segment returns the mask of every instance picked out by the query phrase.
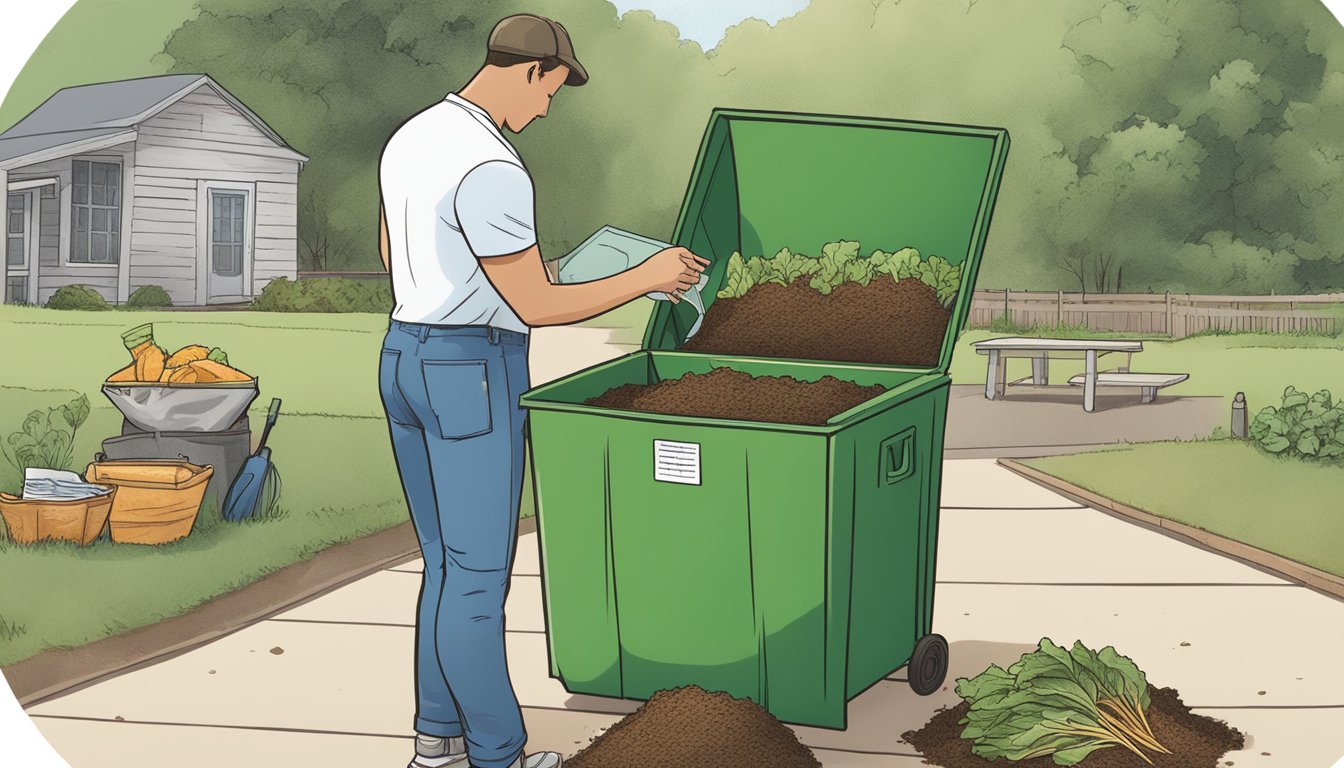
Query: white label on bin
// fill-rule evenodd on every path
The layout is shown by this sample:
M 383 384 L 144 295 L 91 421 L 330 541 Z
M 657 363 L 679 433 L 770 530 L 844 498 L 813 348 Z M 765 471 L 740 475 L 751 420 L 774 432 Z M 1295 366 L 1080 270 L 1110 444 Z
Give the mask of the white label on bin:
M 656 481 L 695 485 L 701 485 L 700 461 L 700 444 L 688 443 L 654 440 L 654 477 Z

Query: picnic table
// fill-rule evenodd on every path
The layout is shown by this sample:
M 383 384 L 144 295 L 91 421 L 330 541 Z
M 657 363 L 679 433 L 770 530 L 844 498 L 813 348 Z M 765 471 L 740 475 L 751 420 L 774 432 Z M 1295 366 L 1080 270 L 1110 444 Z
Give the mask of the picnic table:
M 1030 358 L 1032 362 L 1032 383 L 1037 386 L 1048 385 L 1048 364 L 1050 358 L 1085 359 L 1085 374 L 1070 380 L 1071 384 L 1081 384 L 1083 388 L 1083 407 L 1090 413 L 1095 409 L 1096 386 L 1100 383 L 1144 387 L 1144 402 L 1150 402 L 1158 387 L 1170 385 L 1171 374 L 1130 374 L 1129 369 L 1133 353 L 1143 351 L 1142 342 L 1134 340 L 1033 338 L 1029 337 L 1007 337 L 982 341 L 974 344 L 977 353 L 988 355 L 985 397 L 990 400 L 1004 398 L 1006 386 L 1006 359 L 1011 358 Z M 1126 363 L 1114 373 L 1108 375 L 1098 374 L 1098 358 L 1111 353 L 1126 353 Z M 1179 381 L 1186 377 L 1178 373 Z

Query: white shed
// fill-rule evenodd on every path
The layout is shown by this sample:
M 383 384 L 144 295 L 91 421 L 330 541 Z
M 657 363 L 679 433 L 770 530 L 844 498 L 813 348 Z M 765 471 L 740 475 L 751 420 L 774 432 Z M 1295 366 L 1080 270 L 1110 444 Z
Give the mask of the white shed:
M 79 283 L 92 287 L 112 303 L 124 303 L 132 292 L 143 285 L 163 286 L 177 306 L 248 301 L 275 277 L 297 278 L 297 185 L 299 171 L 308 158 L 285 143 L 264 121 L 205 74 L 160 76 L 62 89 L 0 137 L 0 189 L 7 189 L 3 299 L 8 303 L 44 304 L 60 286 Z

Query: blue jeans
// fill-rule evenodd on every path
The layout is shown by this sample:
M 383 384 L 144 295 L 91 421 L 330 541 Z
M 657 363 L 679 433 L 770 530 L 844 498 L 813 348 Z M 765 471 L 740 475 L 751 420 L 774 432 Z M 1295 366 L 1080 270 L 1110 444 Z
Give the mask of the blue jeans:
M 514 553 L 522 482 L 524 410 L 518 406 L 520 395 L 528 388 L 527 335 L 484 327 L 436 327 L 392 321 L 381 352 L 379 384 L 400 476 L 425 561 L 417 618 L 416 643 L 417 732 L 437 737 L 465 737 L 472 767 L 505 768 L 521 755 L 527 737 L 507 669 L 503 611 Z

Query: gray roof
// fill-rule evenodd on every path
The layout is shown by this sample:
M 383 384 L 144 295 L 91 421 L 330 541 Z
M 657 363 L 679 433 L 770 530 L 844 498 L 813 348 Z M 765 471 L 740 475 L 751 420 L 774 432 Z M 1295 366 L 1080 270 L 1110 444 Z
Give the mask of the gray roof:
M 22 120 L 0 135 L 0 162 L 74 142 L 131 129 L 182 96 L 203 85 L 209 85 L 280 146 L 290 148 L 283 140 L 255 114 L 205 74 L 177 74 L 70 87 L 60 90 Z
M 131 120 L 202 78 L 198 73 L 145 78 L 98 84 L 70 87 L 58 91 L 21 121 L 2 134 L 0 138 L 7 138 L 106 127 L 132 127 Z
M 108 127 L 94 129 L 12 137 L 0 137 L 0 163 L 36 152 L 89 139 L 93 139 L 125 132 L 126 128 Z

